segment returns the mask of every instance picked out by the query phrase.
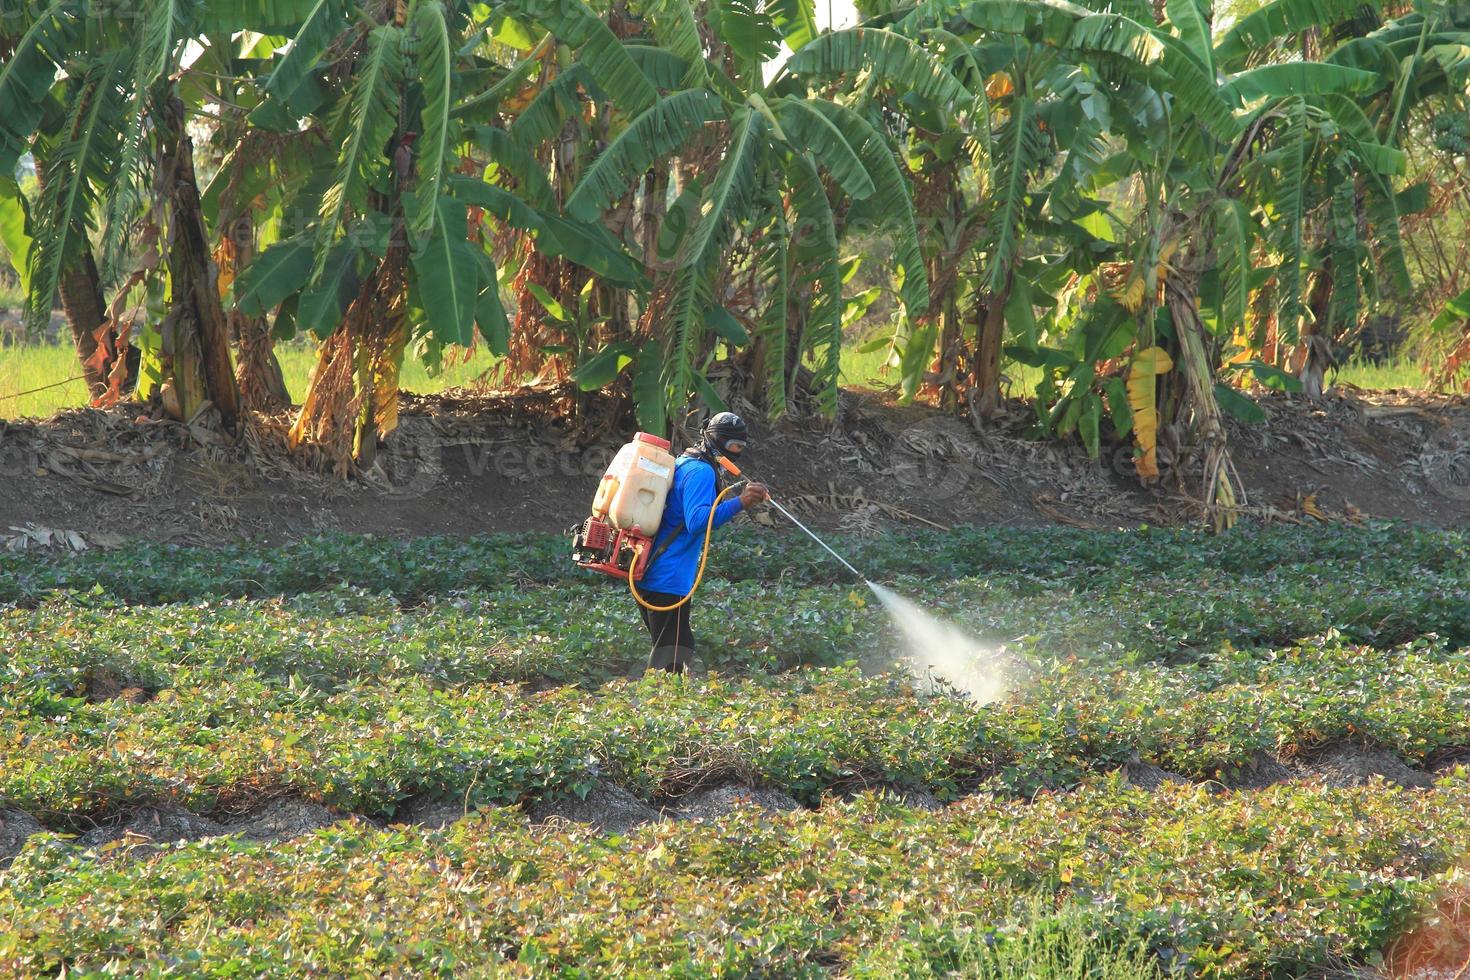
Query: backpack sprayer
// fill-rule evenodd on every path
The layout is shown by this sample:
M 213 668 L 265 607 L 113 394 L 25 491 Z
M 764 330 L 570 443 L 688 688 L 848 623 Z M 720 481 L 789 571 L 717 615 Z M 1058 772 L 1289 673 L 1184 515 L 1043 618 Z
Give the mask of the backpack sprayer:
M 667 497 L 672 486 L 675 463 L 668 440 L 641 431 L 617 453 L 598 486 L 590 516 L 573 530 L 572 560 L 579 566 L 626 580 L 631 594 L 640 605 L 652 611 L 670 611 L 689 601 L 701 582 L 708 555 L 716 510 L 727 497 L 743 488 L 744 480 L 731 484 L 719 493 L 710 508 L 696 578 L 688 594 L 677 602 L 666 606 L 651 605 L 638 591 L 636 584 L 641 579 L 653 554 L 653 540 L 660 526 Z M 784 507 L 769 497 L 768 502 L 861 580 L 867 579 Z M 741 470 L 724 455 L 717 455 L 718 465 L 733 477 L 742 478 Z

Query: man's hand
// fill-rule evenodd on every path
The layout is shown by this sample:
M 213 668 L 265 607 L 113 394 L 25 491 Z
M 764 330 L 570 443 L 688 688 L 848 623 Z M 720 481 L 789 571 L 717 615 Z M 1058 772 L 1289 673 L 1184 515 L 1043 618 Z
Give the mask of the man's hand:
M 749 483 L 742 491 L 739 498 L 743 509 L 749 509 L 769 499 L 770 494 L 765 485 L 758 483 Z

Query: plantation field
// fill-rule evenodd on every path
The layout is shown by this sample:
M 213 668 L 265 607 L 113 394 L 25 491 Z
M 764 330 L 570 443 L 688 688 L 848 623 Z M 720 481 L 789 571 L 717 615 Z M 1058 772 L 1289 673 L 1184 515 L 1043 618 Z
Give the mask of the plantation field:
M 573 569 L 558 537 L 385 540 L 331 535 L 278 548 L 138 546 L 53 559 L 0 555 L 0 862 L 0 973 L 79 976 L 118 970 L 159 975 L 566 974 L 1026 976 L 1035 963 L 1100 968 L 1095 976 L 1300 974 L 1353 963 L 1398 973 L 1429 965 L 1459 966 L 1469 951 L 1435 916 L 1463 892 L 1470 792 L 1470 542 L 1464 532 L 1377 525 L 1251 529 L 1214 539 L 1185 532 L 970 529 L 838 542 L 859 568 L 990 645 L 981 669 L 1009 693 L 979 706 L 904 645 L 877 603 L 810 543 L 748 526 L 721 541 L 695 612 L 704 669 L 693 678 L 635 677 L 646 646 L 627 590 Z

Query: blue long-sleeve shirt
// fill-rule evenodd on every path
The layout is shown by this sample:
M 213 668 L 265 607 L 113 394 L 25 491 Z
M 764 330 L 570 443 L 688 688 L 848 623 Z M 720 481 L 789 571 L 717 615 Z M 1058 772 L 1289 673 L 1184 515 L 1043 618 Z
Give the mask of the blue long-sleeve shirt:
M 640 591 L 683 596 L 690 592 L 695 580 L 710 510 L 716 498 L 716 480 L 713 466 L 701 459 L 682 455 L 676 462 L 674 477 L 659 530 L 654 538 L 653 549 L 657 556 L 653 558 L 639 583 Z M 734 497 L 721 503 L 715 511 L 714 526 L 718 528 L 736 516 L 742 509 L 740 498 Z M 669 546 L 658 554 L 667 540 Z

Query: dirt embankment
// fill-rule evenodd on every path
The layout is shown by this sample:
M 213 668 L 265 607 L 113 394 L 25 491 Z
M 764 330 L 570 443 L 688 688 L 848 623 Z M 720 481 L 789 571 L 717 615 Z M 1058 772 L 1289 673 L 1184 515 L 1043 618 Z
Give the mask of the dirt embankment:
M 523 394 L 405 397 L 401 425 L 372 474 L 351 482 L 307 471 L 282 452 L 283 419 L 254 419 L 243 439 L 232 442 L 212 432 L 171 422 L 140 422 L 130 412 L 73 411 L 44 422 L 0 423 L 0 541 L 27 529 L 34 544 L 48 532 L 72 531 L 97 544 L 137 535 L 155 540 L 206 543 L 242 537 L 278 541 L 325 529 L 398 535 L 564 529 L 583 517 L 599 475 L 626 434 L 609 423 L 606 434 L 585 444 L 572 437 L 565 421 L 565 393 L 542 391 Z M 982 425 L 917 406 L 898 406 L 877 393 L 847 392 L 838 418 L 756 425 L 746 468 L 797 512 L 824 527 L 874 535 L 894 526 L 976 524 L 1109 526 L 1177 523 L 1198 517 L 1190 492 L 1196 467 L 1186 447 L 1165 453 L 1165 480 L 1143 489 L 1133 474 L 1128 444 L 1109 444 L 1095 461 L 1076 443 L 1039 442 L 1026 437 L 1032 414 L 1024 405 Z M 1442 525 L 1470 522 L 1470 405 L 1465 398 L 1346 390 L 1315 405 L 1301 397 L 1270 392 L 1260 400 L 1269 417 L 1263 426 L 1232 425 L 1230 441 L 1251 516 L 1271 520 L 1392 518 Z

